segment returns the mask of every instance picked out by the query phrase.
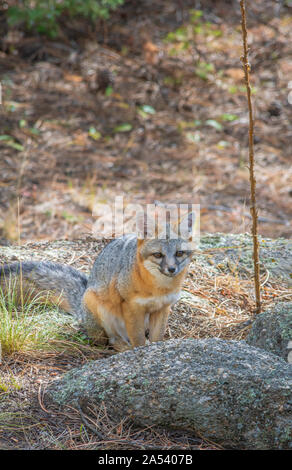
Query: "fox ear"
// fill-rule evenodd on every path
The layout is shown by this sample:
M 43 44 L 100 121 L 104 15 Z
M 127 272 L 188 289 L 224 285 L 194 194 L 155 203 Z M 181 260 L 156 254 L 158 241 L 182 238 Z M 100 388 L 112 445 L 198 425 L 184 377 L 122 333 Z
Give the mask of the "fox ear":
M 191 241 L 193 235 L 194 227 L 195 229 L 196 217 L 196 213 L 194 212 L 190 212 L 180 221 L 178 227 L 180 236 L 185 239 Z

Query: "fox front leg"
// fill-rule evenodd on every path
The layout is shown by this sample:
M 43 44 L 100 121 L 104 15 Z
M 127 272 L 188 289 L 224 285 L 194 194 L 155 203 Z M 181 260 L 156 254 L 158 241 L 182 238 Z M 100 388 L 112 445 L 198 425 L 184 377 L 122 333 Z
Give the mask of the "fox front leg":
M 168 318 L 170 311 L 170 307 L 168 306 L 156 312 L 154 312 L 150 314 L 149 323 L 149 338 L 150 342 L 162 341 L 164 337 L 166 329 Z
M 145 332 L 145 308 L 139 307 L 137 305 L 133 305 L 129 303 L 125 302 L 123 305 L 123 316 L 128 337 L 133 348 L 139 346 L 144 346 L 146 341 Z

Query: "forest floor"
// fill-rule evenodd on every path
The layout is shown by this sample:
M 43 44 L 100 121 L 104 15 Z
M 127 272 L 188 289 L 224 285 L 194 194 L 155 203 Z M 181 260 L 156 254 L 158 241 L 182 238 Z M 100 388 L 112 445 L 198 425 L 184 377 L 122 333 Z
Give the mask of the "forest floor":
M 16 307 L 11 317 L 3 305 L 0 295 L 0 337 L 3 353 L 0 371 L 0 449 L 15 449 L 126 450 L 137 449 L 192 450 L 221 449 L 220 443 L 210 442 L 198 433 L 165 429 L 156 427 L 142 429 L 134 426 L 129 419 L 117 422 L 114 416 L 109 416 L 103 406 L 82 411 L 67 407 L 61 410 L 46 401 L 46 390 L 52 381 L 74 367 L 78 367 L 92 360 L 104 360 L 115 352 L 109 347 L 92 345 L 72 316 L 66 315 L 54 306 L 44 306 L 40 313 L 36 306 L 22 309 Z M 249 235 L 210 236 L 202 239 L 203 250 L 196 253 L 190 266 L 188 277 L 184 283 L 181 298 L 172 309 L 165 339 L 188 338 L 202 339 L 218 337 L 224 340 L 244 340 L 250 329 L 254 315 L 254 283 L 251 268 L 251 239 Z M 0 247 L 0 257 L 6 264 L 17 260 L 47 260 L 69 265 L 85 273 L 89 273 L 94 259 L 106 243 L 88 237 L 87 239 L 31 242 L 21 246 Z M 289 249 L 286 240 L 272 242 L 265 239 L 261 244 L 262 259 L 261 290 L 262 310 L 273 308 L 274 302 L 291 302 L 291 291 L 288 286 L 289 274 Z M 281 278 L 278 271 L 274 271 L 275 258 L 287 261 L 286 280 Z M 13 349 L 9 353 L 5 350 L 6 344 Z M 32 342 L 34 334 L 38 341 Z M 39 336 L 46 339 L 40 343 Z M 1 332 L 2 326 L 8 334 Z M 21 325 L 24 317 L 25 328 Z
M 39 240 L 79 239 L 68 249 L 65 241 L 56 242 L 55 249 L 32 243 L 18 250 L 32 250 L 34 259 L 46 258 L 69 264 L 87 272 L 103 242 L 92 239 L 93 211 L 96 203 L 112 204 L 116 196 L 123 196 L 126 202 L 191 202 L 201 205 L 201 232 L 241 233 L 250 230 L 248 155 L 248 120 L 246 96 L 240 59 L 242 52 L 239 4 L 228 1 L 176 1 L 158 2 L 142 0 L 138 6 L 129 1 L 112 15 L 110 21 L 93 29 L 80 19 L 62 23 L 61 38 L 50 40 L 26 34 L 21 30 L 8 30 L 4 13 L 0 15 L 3 35 L 0 39 L 0 68 L 2 91 L 0 130 L 0 244 L 7 245 Z M 220 445 L 205 440 L 203 436 L 155 428 L 140 430 L 125 422 L 116 423 L 104 410 L 81 417 L 79 411 L 48 408 L 43 398 L 46 385 L 63 373 L 92 359 L 103 359 L 113 352 L 92 347 L 79 336 L 74 344 L 69 341 L 77 337 L 73 325 L 69 326 L 68 341 L 51 343 L 49 350 L 20 352 L 3 357 L 0 379 L 0 449 L 220 449 Z M 291 59 L 292 19 L 288 2 L 248 2 L 248 21 L 253 99 L 256 119 L 255 138 L 259 231 L 263 237 L 289 237 L 291 233 L 292 195 L 291 144 L 291 103 L 288 99 L 292 65 Z M 211 267 L 192 264 L 184 289 L 184 297 L 171 314 L 167 337 L 181 337 L 243 339 L 247 331 L 246 323 L 253 315 L 254 295 L 252 274 L 241 280 L 237 272 L 213 274 Z M 264 306 L 290 296 L 285 286 L 269 278 L 268 271 L 261 274 Z M 7 261 L 15 260 L 15 253 Z
M 123 196 L 125 202 L 192 202 L 201 206 L 201 232 L 241 233 L 250 230 L 248 153 L 248 113 L 241 61 L 242 47 L 239 4 L 223 0 L 200 2 L 165 2 L 143 1 L 138 3 L 126 1 L 124 6 L 112 14 L 110 21 L 93 28 L 79 19 L 64 21 L 60 38 L 52 40 L 26 34 L 20 30 L 8 30 L 3 11 L 0 17 L 3 34 L 0 40 L 0 69 L 2 89 L 2 101 L 0 127 L 1 174 L 0 193 L 0 238 L 3 243 L 41 239 L 75 238 L 92 232 L 94 206 L 98 203 L 112 204 L 116 196 Z M 290 236 L 292 207 L 291 126 L 292 106 L 288 99 L 291 83 L 292 64 L 291 59 L 292 22 L 289 2 L 255 1 L 248 5 L 248 24 L 253 100 L 255 115 L 255 143 L 259 232 L 269 237 Z

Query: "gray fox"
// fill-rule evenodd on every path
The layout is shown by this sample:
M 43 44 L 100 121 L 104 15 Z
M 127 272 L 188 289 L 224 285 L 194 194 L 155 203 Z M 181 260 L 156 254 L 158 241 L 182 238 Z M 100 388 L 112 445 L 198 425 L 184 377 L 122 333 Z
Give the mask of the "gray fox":
M 95 261 L 89 277 L 69 266 L 48 262 L 26 262 L 4 265 L 0 270 L 0 286 L 5 290 L 5 280 L 10 276 L 21 280 L 25 288 L 54 292 L 61 308 L 75 316 L 86 330 L 89 337 L 97 344 L 109 343 L 115 350 L 121 351 L 145 344 L 147 334 L 150 342 L 163 340 L 165 332 L 170 308 L 179 298 L 182 284 L 186 276 L 192 253 L 188 243 L 192 231 L 193 213 L 188 216 L 188 233 L 181 237 L 180 222 L 166 234 L 156 228 L 155 236 L 144 238 L 132 234 L 124 235 L 111 241 L 101 252 Z M 172 236 L 175 232 L 179 236 Z

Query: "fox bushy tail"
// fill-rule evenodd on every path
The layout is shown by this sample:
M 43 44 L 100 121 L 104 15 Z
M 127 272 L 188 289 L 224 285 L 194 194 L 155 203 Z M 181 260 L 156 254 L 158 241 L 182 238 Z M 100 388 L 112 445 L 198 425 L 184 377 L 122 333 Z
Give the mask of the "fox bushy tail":
M 83 320 L 83 313 L 82 298 L 87 286 L 88 279 L 86 275 L 67 265 L 63 265 L 51 262 L 32 262 L 18 262 L 10 264 L 4 264 L 0 269 L 0 278 L 2 290 L 7 286 L 7 280 L 12 279 L 22 280 L 25 291 L 30 286 L 35 290 L 45 293 L 48 292 L 53 293 L 56 298 L 60 297 L 60 306 L 67 311 L 76 317 L 79 321 Z

